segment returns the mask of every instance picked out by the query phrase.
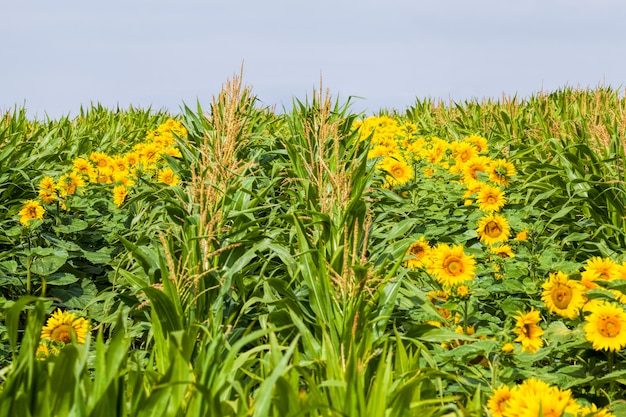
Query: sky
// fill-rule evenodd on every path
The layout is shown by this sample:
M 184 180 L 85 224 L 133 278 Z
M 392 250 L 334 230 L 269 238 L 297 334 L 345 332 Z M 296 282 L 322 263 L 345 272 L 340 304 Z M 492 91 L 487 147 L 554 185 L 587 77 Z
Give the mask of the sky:
M 179 113 L 184 105 L 206 109 L 225 81 L 240 73 L 261 106 L 269 106 L 278 112 L 291 110 L 295 99 L 303 101 L 321 89 L 343 104 L 350 100 L 350 109 L 372 115 L 382 109 L 403 110 L 422 99 L 460 102 L 516 96 L 521 98 L 566 87 L 587 88 L 606 86 L 623 91 L 626 87 L 626 1 L 622 0 L 408 0 L 362 1 L 322 0 L 247 0 L 127 0 L 0 1 L 0 113 L 24 107 L 31 118 L 72 116 L 96 103 L 112 109 L 145 108 Z

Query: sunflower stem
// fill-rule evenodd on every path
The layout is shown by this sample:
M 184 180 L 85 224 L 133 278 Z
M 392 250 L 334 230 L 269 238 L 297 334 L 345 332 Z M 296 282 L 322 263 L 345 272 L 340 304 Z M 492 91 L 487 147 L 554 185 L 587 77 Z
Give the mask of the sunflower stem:
M 463 314 L 463 330 L 465 335 L 467 335 L 467 331 L 468 325 L 467 327 L 468 305 L 468 300 L 467 297 L 464 301 Z
M 608 361 L 607 362 L 607 375 L 611 373 L 612 373 L 614 365 L 614 359 L 615 351 L 611 350 L 609 350 L 607 356 Z M 615 391 L 615 380 L 613 379 L 612 378 L 609 384 L 609 395 L 612 399 L 613 398 Z

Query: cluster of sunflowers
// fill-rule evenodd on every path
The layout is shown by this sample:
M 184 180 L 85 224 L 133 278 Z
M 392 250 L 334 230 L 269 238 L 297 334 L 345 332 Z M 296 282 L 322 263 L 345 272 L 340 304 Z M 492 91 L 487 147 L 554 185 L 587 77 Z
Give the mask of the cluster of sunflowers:
M 386 173 L 386 187 L 408 184 L 416 176 L 414 165 L 425 162 L 421 175 L 432 178 L 437 170 L 444 170 L 459 177 L 458 182 L 464 186 L 465 205 L 476 204 L 484 214 L 477 224 L 476 232 L 481 242 L 489 246 L 493 255 L 499 258 L 514 257 L 511 246 L 504 244 L 511 236 L 511 228 L 505 216 L 498 214 L 506 203 L 505 189 L 516 174 L 515 165 L 504 159 L 494 159 L 488 156 L 488 143 L 485 137 L 477 135 L 470 135 L 459 140 L 447 141 L 437 137 L 415 137 L 416 127 L 413 123 L 400 123 L 388 116 L 367 118 L 358 124 L 362 137 L 369 137 L 373 144 L 367 158 L 379 158 L 377 168 Z M 410 258 L 406 261 L 409 268 L 424 267 L 443 287 L 451 288 L 475 277 L 475 261 L 472 256 L 466 254 L 462 245 L 449 245 L 440 243 L 434 248 L 422 237 L 408 248 Z M 525 239 L 526 230 L 521 230 L 516 237 L 517 241 Z
M 84 344 L 89 330 L 89 322 L 84 318 L 77 316 L 73 313 L 57 309 L 48 319 L 45 326 L 42 329 L 39 346 L 36 352 L 37 358 L 44 361 L 48 356 L 58 354 L 63 346 L 72 342 L 73 336 L 78 344 Z
M 165 155 L 173 157 L 181 157 L 180 151 L 177 147 L 175 137 L 183 138 L 187 136 L 187 132 L 183 125 L 173 119 L 169 119 L 154 130 L 148 131 L 144 142 L 135 145 L 131 151 L 123 154 L 111 156 L 101 152 L 92 152 L 88 159 L 79 157 L 72 161 L 72 170 L 62 175 L 56 180 L 48 175 L 39 182 L 38 199 L 24 201 L 22 209 L 19 211 L 20 221 L 24 226 L 30 226 L 33 220 L 42 220 L 46 211 L 42 204 L 50 204 L 57 203 L 63 208 L 68 197 L 73 195 L 82 190 L 90 183 L 108 184 L 112 186 L 112 196 L 114 204 L 120 206 L 126 199 L 139 174 L 147 174 L 159 182 L 169 185 L 177 185 L 179 181 L 178 177 L 166 162 Z
M 591 415 L 595 417 L 615 417 L 612 413 L 604 409 L 598 409 L 595 404 L 587 405 L 581 405 L 572 395 L 571 391 L 561 389 L 534 378 L 530 378 L 512 388 L 502 385 L 495 390 L 487 405 L 492 417 L 508 417 L 531 416 L 558 417 L 565 415 L 576 417 L 583 417 Z
M 473 135 L 453 141 L 447 141 L 437 137 L 426 138 L 417 137 L 415 124 L 400 123 L 389 116 L 366 118 L 359 126 L 362 136 L 371 138 L 372 144 L 368 157 L 380 159 L 376 167 L 385 173 L 387 187 L 405 186 L 417 177 L 437 179 L 436 173 L 442 170 L 453 175 L 464 188 L 464 205 L 476 205 L 483 215 L 476 224 L 476 235 L 489 251 L 496 280 L 505 277 L 500 271 L 501 260 L 515 257 L 511 240 L 519 242 L 528 239 L 527 230 L 523 229 L 514 234 L 505 215 L 500 213 L 507 203 L 505 191 L 517 174 L 514 165 L 504 159 L 493 159 L 488 156 L 488 143 L 484 137 Z M 626 263 L 620 264 L 606 258 L 595 257 L 588 260 L 577 281 L 560 271 L 551 273 L 543 284 L 541 297 L 547 311 L 569 320 L 572 325 L 582 325 L 587 339 L 595 350 L 618 351 L 626 347 L 626 295 L 616 289 L 605 289 L 604 283 L 619 279 L 626 279 Z M 476 276 L 476 261 L 473 255 L 468 255 L 463 246 L 438 243 L 433 246 L 422 236 L 409 246 L 405 265 L 412 269 L 425 271 L 439 283 L 441 289 L 428 292 L 427 296 L 435 306 L 445 304 L 450 297 L 467 300 L 470 292 L 468 285 Z M 494 394 L 489 406 L 494 416 L 538 415 L 536 411 L 521 412 L 527 408 L 541 406 L 545 416 L 560 416 L 565 409 L 574 416 L 584 415 L 597 409 L 580 407 L 570 397 L 569 391 L 561 391 L 540 381 L 529 381 L 516 388 L 501 387 Z M 515 319 L 514 342 L 519 342 L 521 352 L 535 353 L 544 345 L 541 312 L 531 307 L 530 311 L 518 311 Z M 458 313 L 453 318 L 451 312 L 443 308 L 437 308 L 442 318 L 458 324 L 462 318 Z M 476 329 L 465 322 L 463 327 L 457 325 L 456 333 L 473 335 Z M 505 354 L 515 351 L 514 343 L 507 342 L 501 346 Z M 604 298 L 586 296 L 589 290 L 607 293 Z M 546 400 L 532 401 L 533 396 L 545 396 Z M 446 348 L 454 347 L 455 340 L 442 346 Z M 610 416 L 609 412 L 601 411 L 597 416 Z M 440 322 L 430 321 L 431 324 L 439 326 Z

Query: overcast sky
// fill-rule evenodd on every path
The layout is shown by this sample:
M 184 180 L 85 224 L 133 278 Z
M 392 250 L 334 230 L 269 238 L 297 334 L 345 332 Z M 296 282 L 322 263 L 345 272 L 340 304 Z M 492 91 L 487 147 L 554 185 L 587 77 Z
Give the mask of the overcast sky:
M 623 91 L 626 86 L 626 0 L 431 0 L 367 0 L 355 1 L 327 0 L 203 1 L 199 0 L 15 1 L 0 1 L 0 112 L 25 105 L 31 117 L 75 115 L 82 106 L 98 103 L 110 108 L 147 107 L 178 113 L 184 104 L 194 106 L 198 100 L 205 109 L 224 81 L 243 68 L 243 80 L 264 105 L 291 110 L 294 97 L 303 100 L 320 86 L 320 76 L 333 97 L 343 102 L 353 95 L 352 110 L 371 114 L 383 108 L 406 109 L 419 97 L 459 101 L 515 95 L 522 97 L 567 86 L 585 88 L 606 85 Z

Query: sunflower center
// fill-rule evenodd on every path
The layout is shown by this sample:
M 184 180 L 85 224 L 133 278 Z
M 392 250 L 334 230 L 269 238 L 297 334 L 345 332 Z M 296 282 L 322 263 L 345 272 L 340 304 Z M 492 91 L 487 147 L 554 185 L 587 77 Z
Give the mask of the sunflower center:
M 552 293 L 552 300 L 556 306 L 560 309 L 567 309 L 572 299 L 573 295 L 572 289 L 567 286 L 559 285 Z
M 28 208 L 27 215 L 28 217 L 33 219 L 37 217 L 37 208 L 32 206 Z
M 70 326 L 66 324 L 61 324 L 52 331 L 51 336 L 51 340 L 55 341 L 59 341 L 65 343 L 71 343 L 71 339 Z
M 487 235 L 491 238 L 497 238 L 502 234 L 503 230 L 501 226 L 496 222 L 494 221 L 490 221 L 490 222 L 486 224 L 484 230 Z
M 443 267 L 449 275 L 457 276 L 463 273 L 464 269 L 463 268 L 463 264 L 460 258 L 453 256 L 448 256 L 443 263 Z
M 425 253 L 425 251 L 423 247 L 418 245 L 419 246 L 415 246 L 410 249 L 410 253 L 415 256 L 421 259 L 422 258 L 424 257 Z
M 524 337 L 529 338 L 530 338 L 531 331 L 532 329 L 532 325 L 530 324 L 525 324 L 521 327 L 521 331 Z
M 404 174 L 404 172 L 402 168 L 397 167 L 392 170 L 392 175 L 397 178 L 402 177 Z
M 618 318 L 614 317 L 601 317 L 598 322 L 598 331 L 602 336 L 611 338 L 616 337 L 620 333 L 621 327 L 621 323 Z
M 497 200 L 495 196 L 493 195 L 489 195 L 486 200 L 488 203 L 492 204 L 497 202 Z

